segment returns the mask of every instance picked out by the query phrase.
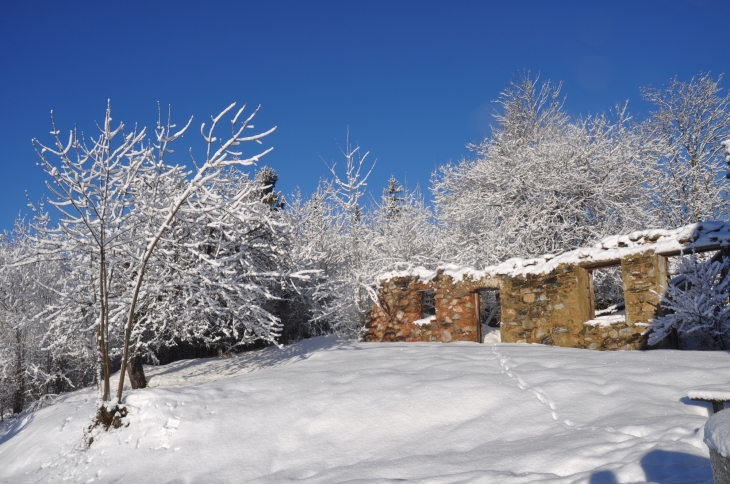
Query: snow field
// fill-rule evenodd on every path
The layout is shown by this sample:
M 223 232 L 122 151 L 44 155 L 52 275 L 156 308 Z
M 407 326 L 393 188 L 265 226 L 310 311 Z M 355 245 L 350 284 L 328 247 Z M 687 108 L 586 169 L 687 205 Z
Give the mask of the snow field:
M 700 385 L 726 385 L 730 355 L 722 352 L 601 352 L 530 345 L 454 343 L 351 343 L 324 336 L 283 349 L 272 348 L 235 357 L 179 362 L 161 367 L 146 367 L 151 388 L 128 392 L 125 402 L 131 407 L 130 426 L 104 434 L 87 450 L 81 450 L 82 430 L 93 416 L 95 392 L 86 389 L 64 397 L 57 404 L 0 428 L 0 482 L 174 482 L 178 483 L 245 482 L 391 482 L 597 483 L 628 482 L 693 483 L 713 482 L 702 428 L 707 420 L 709 404 L 688 400 L 686 391 Z

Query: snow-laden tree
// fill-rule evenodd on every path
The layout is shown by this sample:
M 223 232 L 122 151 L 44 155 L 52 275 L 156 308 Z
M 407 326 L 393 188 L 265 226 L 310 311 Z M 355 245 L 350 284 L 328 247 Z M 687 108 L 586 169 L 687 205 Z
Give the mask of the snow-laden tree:
M 32 399 L 31 395 L 43 384 L 43 376 L 36 366 L 43 358 L 41 340 L 44 334 L 39 325 L 34 324 L 34 320 L 43 310 L 46 295 L 41 284 L 49 282 L 49 277 L 43 277 L 41 266 L 32 262 L 32 244 L 25 232 L 26 228 L 23 222 L 18 221 L 12 233 L 0 235 L 0 415 L 9 408 L 15 413 L 20 413 Z
M 730 348 L 730 305 L 728 301 L 730 297 L 730 258 L 720 252 L 721 257 L 703 260 L 695 253 L 683 258 L 679 267 L 679 274 L 671 281 L 662 302 L 662 314 L 652 322 L 648 343 L 653 345 L 659 343 L 675 329 L 685 349 L 726 350 Z
M 614 120 L 605 114 L 572 121 L 565 112 L 560 95 L 561 86 L 524 76 L 512 82 L 501 94 L 497 102 L 501 110 L 495 114 L 496 125 L 491 136 L 469 147 L 475 154 L 474 158 L 441 167 L 432 178 L 432 191 L 436 206 L 436 213 L 445 232 L 442 239 L 454 262 L 473 264 L 491 264 L 516 256 L 531 256 L 562 251 L 585 245 L 605 235 L 625 232 L 645 225 L 644 183 L 646 170 L 641 161 L 643 147 L 640 136 L 630 127 L 625 108 L 619 109 Z
M 23 220 L 18 220 L 12 232 L 3 234 L 0 238 L 0 416 L 9 408 L 16 414 L 38 401 L 46 401 L 58 393 L 92 382 L 94 364 L 93 338 L 80 335 L 61 344 L 49 336 L 51 332 L 49 321 L 44 317 L 44 313 L 67 281 L 67 267 L 62 259 L 38 261 L 35 238 Z
M 366 160 L 370 152 L 362 152 L 360 147 L 351 145 L 348 132 L 345 144 L 341 151 L 345 159 L 342 171 L 338 170 L 335 162 L 328 166 L 332 176 L 332 181 L 327 183 L 324 192 L 328 203 L 326 207 L 331 211 L 328 216 L 336 219 L 331 225 L 338 228 L 337 232 L 331 232 L 330 243 L 335 243 L 336 251 L 333 255 L 338 270 L 330 273 L 330 281 L 333 285 L 330 290 L 332 297 L 323 317 L 329 320 L 333 330 L 340 334 L 351 336 L 357 335 L 364 326 L 374 297 L 374 277 L 377 269 L 372 265 L 372 259 L 368 257 L 371 247 L 372 239 L 369 235 L 368 219 L 369 215 L 363 202 L 368 179 L 377 161 L 370 163 Z
M 652 176 L 645 178 L 652 192 L 652 211 L 660 226 L 675 227 L 707 220 L 726 220 L 728 216 L 728 182 L 725 176 L 726 170 L 721 142 L 730 135 L 730 92 L 724 92 L 720 86 L 722 75 L 714 79 L 709 73 L 701 73 L 686 83 L 674 78 L 663 88 L 642 88 L 642 97 L 656 106 L 657 110 L 652 112 L 644 127 L 649 152 L 658 169 Z
M 133 233 L 138 221 L 131 217 L 134 204 L 133 193 L 142 173 L 154 169 L 154 147 L 144 143 L 146 134 L 144 129 L 125 133 L 123 123 L 113 128 L 110 106 L 97 136 L 88 140 L 74 129 L 69 135 L 68 141 L 64 143 L 52 117 L 53 146 L 46 146 L 35 138 L 33 142 L 43 168 L 51 179 L 47 184 L 52 194 L 50 203 L 60 211 L 61 219 L 58 226 L 41 226 L 40 250 L 48 257 L 53 258 L 65 255 L 76 266 L 89 268 L 88 295 L 96 322 L 100 395 L 104 401 L 109 399 L 110 328 L 123 313 L 118 294 L 111 298 L 109 293 L 117 291 L 118 276 L 124 267 L 128 269 L 135 250 L 131 245 L 145 242 Z M 78 297 L 69 293 L 64 305 Z
M 178 130 L 169 117 L 165 123 L 160 115 L 153 142 L 147 142 L 145 129 L 125 133 L 123 124 L 112 128 L 111 109 L 107 109 L 105 119 L 96 138 L 86 139 L 72 130 L 67 143 L 62 142 L 59 131 L 53 126 L 54 146 L 47 146 L 35 140 L 36 149 L 45 170 L 50 176 L 51 203 L 62 213 L 57 228 L 46 230 L 44 235 L 52 241 L 43 247 L 44 254 L 66 254 L 77 267 L 89 267 L 87 286 L 92 288 L 91 303 L 84 308 L 73 307 L 70 303 L 75 298 L 69 293 L 64 294 L 58 309 L 73 313 L 90 312 L 95 320 L 99 363 L 100 402 L 109 400 L 110 356 L 121 352 L 121 369 L 116 401 L 121 400 L 132 335 L 140 322 L 150 315 L 137 312 L 137 304 L 148 297 L 145 275 L 148 269 L 161 267 L 156 258 L 158 243 L 174 240 L 169 234 L 176 223 L 196 235 L 204 234 L 206 239 L 189 241 L 189 245 L 214 244 L 210 237 L 225 238 L 229 219 L 245 219 L 248 215 L 246 200 L 252 191 L 244 185 L 231 185 L 230 167 L 252 165 L 273 148 L 245 157 L 239 149 L 242 143 L 261 140 L 276 128 L 249 136 L 245 134 L 258 110 L 243 119 L 245 106 L 236 112 L 234 103 L 213 119 L 209 128 L 202 124 L 201 133 L 207 145 L 204 159 L 195 163 L 195 170 L 189 173 L 183 166 L 167 164 L 166 157 L 173 152 L 170 145 L 185 133 L 191 123 Z M 112 419 L 118 425 L 117 405 L 113 401 L 110 406 L 100 405 L 99 418 L 107 427 Z M 215 134 L 218 124 L 232 112 L 231 135 L 220 141 Z M 220 294 L 202 292 L 198 297 L 216 299 Z M 76 319 L 67 315 L 66 322 Z
M 344 224 L 342 218 L 333 203 L 330 195 L 334 189 L 328 181 L 322 181 L 309 199 L 305 200 L 298 190 L 288 199 L 285 214 L 294 233 L 287 254 L 291 270 L 303 271 L 309 276 L 305 279 L 297 281 L 291 291 L 287 291 L 287 311 L 284 317 L 284 338 L 289 341 L 295 341 L 306 337 L 332 333 L 333 313 L 330 308 L 332 304 L 336 276 L 340 270 L 339 243 Z
M 233 168 L 218 173 L 219 177 L 210 180 L 199 194 L 189 198 L 179 211 L 170 228 L 161 239 L 157 253 L 150 259 L 147 278 L 141 289 L 144 296 L 132 336 L 133 352 L 143 353 L 183 341 L 214 347 L 225 353 L 256 341 L 275 343 L 281 330 L 279 318 L 270 311 L 271 302 L 279 300 L 279 289 L 288 284 L 285 256 L 290 236 L 290 228 L 281 211 L 268 204 L 272 194 L 259 178 L 251 179 L 247 175 Z
M 297 236 L 293 240 L 290 250 L 291 265 L 299 271 L 305 271 L 308 279 L 298 284 L 297 310 L 302 316 L 303 334 L 317 334 L 333 332 L 348 337 L 358 336 L 364 325 L 373 302 L 376 275 L 383 270 L 382 262 L 373 256 L 374 242 L 372 222 L 373 214 L 364 201 L 367 180 L 375 164 L 367 163 L 368 154 L 349 144 L 349 134 L 345 146 L 341 150 L 344 157 L 344 166 L 340 171 L 336 163 L 328 164 L 332 176 L 332 180 L 322 180 L 311 199 L 304 201 L 299 193 L 293 196 L 286 212 Z
M 332 165 L 333 181 L 323 179 L 310 199 L 304 201 L 299 193 L 293 196 L 286 212 L 297 235 L 292 240 L 289 256 L 294 269 L 306 272 L 307 278 L 296 283 L 297 292 L 292 297 L 301 335 L 313 335 L 333 332 L 348 337 L 358 336 L 374 303 L 374 293 L 377 276 L 385 271 L 411 268 L 420 265 L 434 267 L 438 262 L 438 229 L 432 222 L 433 215 L 426 205 L 420 192 L 405 189 L 392 177 L 379 202 L 365 205 L 361 199 L 366 178 L 362 174 L 364 157 L 357 157 L 357 150 L 348 146 L 343 152 L 345 159 L 344 175 L 340 175 Z
M 403 270 L 418 266 L 433 268 L 440 262 L 440 232 L 434 222 L 434 215 L 426 204 L 422 194 L 418 188 L 412 191 L 400 185 L 392 175 L 379 203 L 374 206 L 371 226 L 372 248 L 372 256 L 375 260 L 375 265 L 380 266 L 382 271 Z

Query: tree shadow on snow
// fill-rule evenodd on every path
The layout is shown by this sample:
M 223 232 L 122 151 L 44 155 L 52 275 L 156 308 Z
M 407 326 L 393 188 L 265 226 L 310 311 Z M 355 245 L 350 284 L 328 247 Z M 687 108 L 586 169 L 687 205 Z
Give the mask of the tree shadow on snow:
M 655 450 L 648 453 L 640 460 L 647 482 L 662 484 L 698 484 L 705 483 L 709 484 L 713 482 L 709 458 L 686 453 L 661 450 Z M 591 475 L 589 484 L 614 484 L 618 482 L 614 473 L 610 471 L 598 471 Z
M 709 458 L 681 452 L 676 452 L 660 450 L 655 450 L 646 454 L 640 461 L 648 481 L 662 483 L 693 483 L 712 482 L 712 473 Z
M 591 475 L 589 482 L 589 484 L 617 484 L 616 478 L 613 472 L 609 471 L 600 471 Z
M 15 436 L 28 426 L 34 420 L 34 414 L 30 414 L 22 418 L 18 418 L 13 421 L 9 420 L 0 425 L 0 446 Z
M 165 380 L 165 375 L 177 374 L 178 379 L 174 384 L 180 384 L 187 382 L 205 381 L 207 375 L 215 375 L 215 379 L 247 373 L 258 370 L 282 366 L 296 361 L 305 360 L 318 351 L 337 347 L 345 344 L 333 336 L 325 336 L 308 339 L 283 348 L 274 347 L 242 353 L 229 357 L 209 358 L 177 361 L 163 366 L 145 366 L 145 373 L 147 374 L 149 387 L 157 387 L 156 379 L 161 382 Z

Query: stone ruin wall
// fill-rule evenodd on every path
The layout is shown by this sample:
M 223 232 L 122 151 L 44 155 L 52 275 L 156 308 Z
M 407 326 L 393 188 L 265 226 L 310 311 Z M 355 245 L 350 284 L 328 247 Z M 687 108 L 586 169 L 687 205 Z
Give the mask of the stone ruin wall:
M 373 306 L 364 335 L 365 341 L 432 341 L 436 342 L 467 341 L 479 342 L 481 338 L 476 292 L 478 288 L 499 288 L 499 281 L 492 278 L 475 281 L 455 281 L 440 271 L 432 281 L 422 281 L 415 277 L 397 277 L 383 283 L 379 292 L 379 304 Z M 422 292 L 433 289 L 436 313 L 435 319 L 429 323 L 420 325 L 413 322 L 422 319 Z
M 500 333 L 502 342 L 519 342 L 604 350 L 639 349 L 646 347 L 646 337 L 642 335 L 651 320 L 656 314 L 661 294 L 665 292 L 666 280 L 666 258 L 649 251 L 621 259 L 626 309 L 626 321 L 603 326 L 583 324 L 593 318 L 591 311 L 591 291 L 588 272 L 591 268 L 578 265 L 561 265 L 548 273 L 473 280 L 455 281 L 440 270 L 432 281 L 423 281 L 415 277 L 400 277 L 383 282 L 379 294 L 379 304 L 374 305 L 364 334 L 365 341 L 481 341 L 476 291 L 485 288 L 500 288 L 501 318 Z M 422 295 L 423 290 L 435 290 L 436 319 L 429 324 L 419 325 L 412 323 L 422 318 Z
M 589 268 L 567 265 L 559 267 L 547 274 L 523 276 L 506 280 L 504 284 L 505 290 L 501 293 L 502 311 L 501 340 L 507 342 L 539 343 L 567 347 L 607 350 L 618 350 L 641 349 L 646 347 L 646 336 L 642 334 L 656 315 L 660 299 L 665 290 L 666 283 L 660 285 L 658 281 L 666 281 L 666 258 L 650 253 L 626 257 L 620 261 L 623 277 L 626 320 L 608 325 L 588 325 L 584 323 L 592 319 L 588 275 Z

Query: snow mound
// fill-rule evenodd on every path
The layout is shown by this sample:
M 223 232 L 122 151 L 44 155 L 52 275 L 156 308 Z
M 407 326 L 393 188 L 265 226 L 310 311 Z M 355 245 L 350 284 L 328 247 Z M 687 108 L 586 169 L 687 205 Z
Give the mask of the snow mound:
M 730 411 L 720 411 L 712 416 L 705 425 L 704 430 L 704 441 L 706 445 L 726 457 L 730 457 Z

